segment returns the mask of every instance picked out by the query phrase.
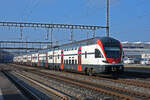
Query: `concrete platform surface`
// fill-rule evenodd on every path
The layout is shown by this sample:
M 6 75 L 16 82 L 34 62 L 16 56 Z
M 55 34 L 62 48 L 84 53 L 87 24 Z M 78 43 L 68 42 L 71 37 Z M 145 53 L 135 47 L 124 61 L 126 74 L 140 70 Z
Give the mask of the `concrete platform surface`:
M 146 65 L 136 64 L 129 64 L 127 65 L 126 63 L 124 67 L 127 68 L 146 68 L 150 69 L 150 65 Z
M 20 91 L 21 90 L 18 90 L 12 82 L 1 72 L 0 73 L 0 100 L 27 100 L 27 98 L 23 95 L 22 94 Z

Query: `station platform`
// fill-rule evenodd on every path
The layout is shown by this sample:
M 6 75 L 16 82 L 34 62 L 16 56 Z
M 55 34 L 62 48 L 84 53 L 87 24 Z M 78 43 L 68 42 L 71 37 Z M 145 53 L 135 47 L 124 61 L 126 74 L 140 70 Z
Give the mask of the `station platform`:
M 125 71 L 130 72 L 137 72 L 141 73 L 150 74 L 150 65 L 145 65 L 135 64 L 131 64 L 129 65 L 125 65 Z
M 136 64 L 127 64 L 123 67 L 128 68 L 146 68 L 150 69 L 150 65 L 146 65 Z
M 1 72 L 0 73 L 0 100 L 29 100 L 19 91 L 21 90 L 18 90 L 14 84 Z

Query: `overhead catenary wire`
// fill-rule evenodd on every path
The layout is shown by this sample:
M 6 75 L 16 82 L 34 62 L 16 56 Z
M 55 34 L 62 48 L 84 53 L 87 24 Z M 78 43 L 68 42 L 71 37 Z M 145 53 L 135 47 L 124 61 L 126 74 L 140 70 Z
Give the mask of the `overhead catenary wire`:
M 47 26 L 43 26 L 43 24 L 42 23 L 38 23 L 38 25 L 33 26 L 35 25 L 32 26 L 31 24 L 32 27 L 37 28 L 46 28 L 46 29 L 55 28 L 60 29 L 61 28 L 65 29 L 69 29 L 72 31 L 70 32 L 71 34 L 70 38 L 72 38 L 69 40 L 73 41 L 74 40 L 73 31 L 75 29 L 88 30 L 92 30 L 96 31 L 97 29 L 104 28 L 108 28 L 106 26 L 102 26 L 98 27 L 100 26 L 96 26 L 92 27 L 94 26 L 84 25 L 74 25 L 62 24 L 62 26 L 60 25 L 56 25 L 55 23 L 54 27 L 51 23 L 52 26 L 48 26 L 48 28 Z M 39 1 L 40 0 L 33 1 L 35 0 L 31 0 L 31 2 L 29 3 L 29 7 L 27 4 L 28 8 L 25 10 L 29 10 L 27 9 L 31 8 L 30 5 L 31 4 L 34 4 L 31 6 L 36 7 L 38 5 Z M 49 33 L 47 30 L 46 39 L 47 41 L 49 38 Z M 22 38 L 23 33 L 20 31 L 20 36 L 21 38 L 19 39 L 23 39 Z M 28 26 L 26 23 L 23 27 L 22 25 L 22 28 L 25 27 L 30 27 L 30 25 Z M 11 23 L 7 26 L 11 27 L 15 27 L 10 25 Z M 93 37 L 95 37 L 95 32 L 93 32 Z M 16 26 L 17 28 L 17 23 Z M 31 12 L 32 12 L 32 11 L 29 11 Z M 19 29 L 21 30 L 23 29 Z M 32 10 L 34 9 L 31 9 Z M 73 29 L 70 29 L 71 28 Z M 51 40 L 52 42 L 52 39 Z

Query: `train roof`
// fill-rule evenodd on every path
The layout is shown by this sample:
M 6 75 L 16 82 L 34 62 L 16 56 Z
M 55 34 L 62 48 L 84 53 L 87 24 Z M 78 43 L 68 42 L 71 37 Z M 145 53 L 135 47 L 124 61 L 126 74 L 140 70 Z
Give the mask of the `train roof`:
M 101 41 L 103 45 L 112 44 L 118 44 L 118 42 L 120 46 L 120 42 L 117 40 L 111 37 L 94 37 L 96 38 L 91 38 L 83 40 L 77 41 L 71 43 L 65 44 L 59 46 L 55 46 L 52 48 L 58 48 L 71 47 L 75 47 L 89 45 L 96 44 L 98 39 L 99 40 Z
M 71 43 L 64 44 L 57 46 L 52 47 L 54 48 L 49 49 L 45 49 L 41 51 L 33 53 L 34 52 L 22 55 L 18 55 L 18 56 L 22 56 L 26 55 L 27 56 L 31 54 L 42 53 L 44 53 L 54 49 L 63 49 L 61 48 L 65 49 L 72 48 L 76 48 L 80 46 L 90 45 L 95 44 L 96 44 L 98 39 L 99 40 L 101 41 L 103 45 L 110 45 L 110 43 L 112 47 L 112 43 L 114 45 L 120 45 L 120 42 L 117 40 L 111 37 L 94 37 L 96 38 L 91 38 L 83 40 L 77 41 L 75 41 Z

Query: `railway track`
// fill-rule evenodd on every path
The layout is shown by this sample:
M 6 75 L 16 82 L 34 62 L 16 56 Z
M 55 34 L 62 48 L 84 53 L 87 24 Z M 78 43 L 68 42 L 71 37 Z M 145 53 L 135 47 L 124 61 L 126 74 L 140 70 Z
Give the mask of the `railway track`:
M 14 83 L 23 94 L 30 100 L 40 100 L 41 98 L 35 93 L 31 90 L 30 90 L 28 86 L 27 86 L 18 79 L 18 78 L 11 74 L 7 71 L 3 71 L 5 70 L 1 71 L 13 82 L 11 83 Z
M 121 79 L 122 78 L 117 79 L 113 80 L 115 79 L 105 78 L 98 76 L 99 77 L 95 76 L 97 77 L 93 76 L 87 76 L 94 79 L 105 80 L 118 83 L 130 85 L 137 86 L 137 87 L 150 88 L 150 83 L 143 82 L 135 80 Z M 82 74 L 72 73 L 70 74 L 79 75 L 84 76 Z M 63 73 L 67 73 L 69 72 L 65 72 Z
M 111 81 L 125 84 L 130 85 L 137 86 L 137 87 L 150 88 L 150 84 L 149 83 L 141 82 L 134 80 L 123 79 L 119 79 L 117 80 L 109 80 Z
M 93 79 L 104 80 L 118 83 L 130 85 L 139 87 L 148 88 L 150 89 L 150 83 L 146 82 L 144 82 L 136 80 L 130 79 L 132 80 L 120 78 L 115 79 L 113 78 L 106 78 L 99 76 L 86 76 L 88 77 Z M 71 73 L 72 74 L 80 76 L 85 76 L 85 75 L 75 73 Z M 69 73 L 71 72 L 63 72 L 65 73 Z M 115 76 L 115 78 L 116 78 L 116 77 Z M 150 79 L 149 78 L 149 80 L 150 80 Z
M 130 97 L 126 95 L 125 96 L 121 94 L 120 94 L 110 91 L 104 89 L 100 89 L 86 84 L 84 83 L 79 82 L 70 80 L 66 80 L 64 77 L 63 79 L 59 77 L 59 78 L 56 76 L 51 76 L 48 78 L 53 79 L 65 82 L 68 84 L 68 83 L 71 84 L 77 85 L 81 87 L 83 87 L 94 90 L 95 91 L 101 92 L 103 94 L 108 95 L 114 97 L 116 97 L 120 99 L 127 100 L 141 100 L 133 97 Z M 45 76 L 49 77 L 48 76 L 43 74 L 39 74 L 38 72 L 33 72 L 32 70 L 32 74 L 36 74 L 41 76 L 41 75 L 45 77 Z M 28 77 L 31 78 L 32 80 L 32 77 Z
M 122 89 L 117 87 L 107 86 L 104 84 L 96 84 L 89 81 L 83 81 L 66 77 L 62 76 L 60 76 L 62 77 L 51 74 L 43 72 L 37 72 L 33 70 L 27 70 L 26 68 L 26 71 L 31 72 L 35 74 L 39 74 L 43 76 L 43 75 L 49 77 L 64 81 L 72 84 L 79 85 L 83 87 L 83 86 L 87 88 L 94 89 L 92 90 L 98 91 L 105 94 L 121 98 L 122 99 L 135 100 L 146 99 L 144 100 L 150 99 L 150 95 L 148 94 L 144 94 L 139 92 L 131 91 L 126 89 Z M 120 83 L 131 85 L 139 86 L 140 87 L 149 88 L 150 84 L 136 81 L 132 80 L 121 79 L 115 80 L 107 78 L 95 77 L 93 77 L 89 76 L 89 77 L 98 79 L 103 80 L 104 80 Z M 139 98 L 141 99 L 138 99 Z
M 74 99 L 65 94 L 61 93 L 60 92 L 45 85 L 40 82 L 39 82 L 32 78 L 24 75 L 22 75 L 19 73 L 15 72 L 15 74 L 16 74 L 31 82 L 37 85 L 50 92 L 61 98 L 63 100 L 70 100 Z
M 15 83 L 20 90 L 24 92 L 27 97 L 31 100 L 51 100 L 48 96 L 39 94 L 40 93 L 35 93 L 35 90 L 34 92 L 31 90 L 26 86 L 25 86 L 19 82 L 18 81 L 17 77 L 14 76 L 14 75 L 7 71 L 3 71 L 3 73 L 13 81 L 13 83 Z M 18 76 L 19 76 L 23 78 L 28 81 L 29 81 L 34 84 L 37 85 L 37 86 L 42 88 L 51 93 L 52 93 L 58 97 L 59 99 L 64 100 L 72 100 L 72 98 L 67 95 L 60 92 L 45 85 L 31 78 L 20 74 L 21 73 L 13 72 L 14 73 Z
M 64 81 L 72 84 L 79 85 L 83 87 L 84 87 L 96 90 L 97 91 L 101 92 L 105 94 L 117 97 L 120 97 L 122 99 L 133 100 L 137 100 L 144 99 L 142 100 L 146 99 L 144 100 L 150 99 L 150 95 L 149 94 L 145 94 L 135 91 L 128 90 L 123 88 L 121 88 L 110 86 L 103 84 L 99 84 L 101 83 L 97 84 L 89 81 L 83 80 L 85 81 L 76 79 L 63 76 L 58 76 L 53 74 L 42 72 L 38 73 L 40 72 L 31 71 L 32 73 L 46 76 L 51 78 L 55 78 L 55 79 Z M 139 98 L 141 99 L 138 99 Z

